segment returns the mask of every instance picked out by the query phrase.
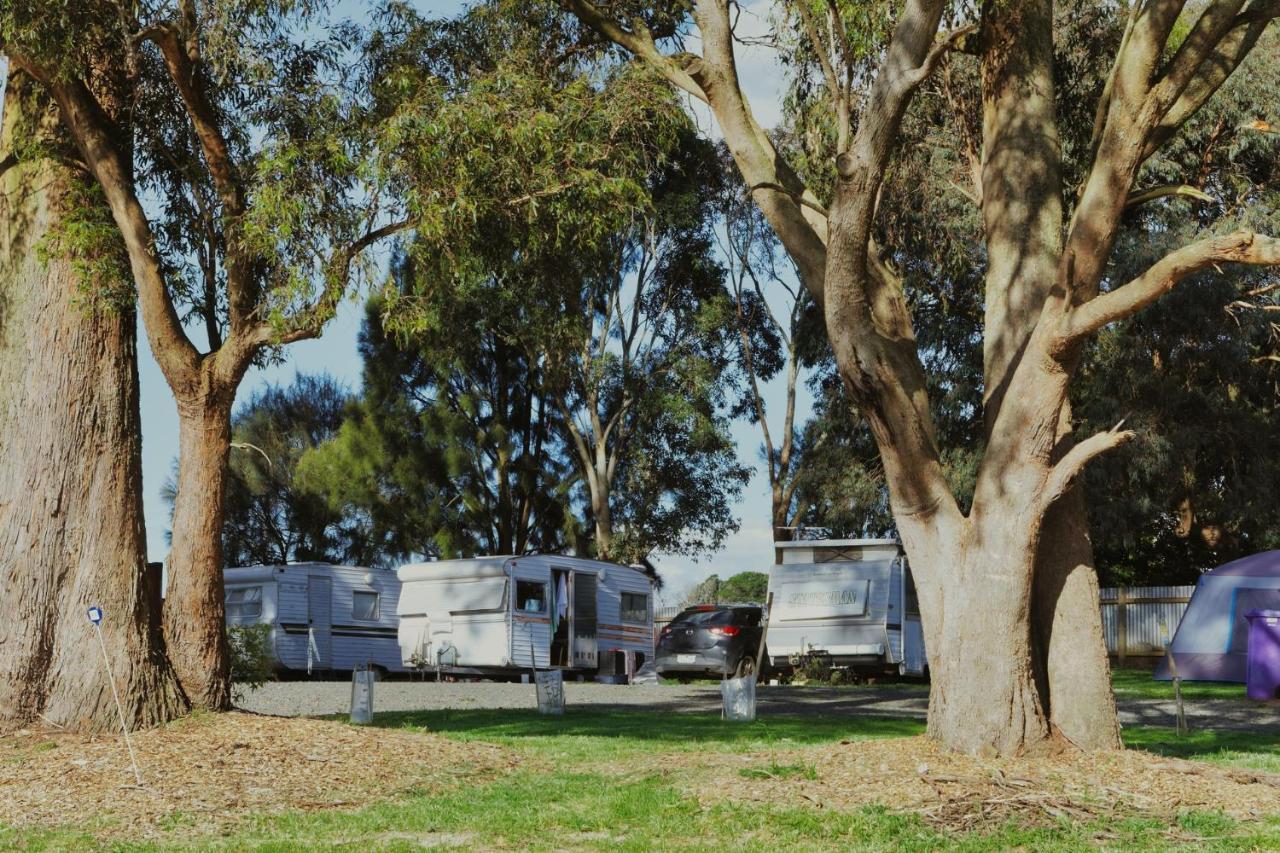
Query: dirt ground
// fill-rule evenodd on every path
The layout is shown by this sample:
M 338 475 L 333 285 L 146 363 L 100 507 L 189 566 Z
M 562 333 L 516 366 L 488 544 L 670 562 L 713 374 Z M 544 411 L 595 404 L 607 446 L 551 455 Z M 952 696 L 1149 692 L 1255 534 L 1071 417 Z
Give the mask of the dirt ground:
M 72 824 L 101 838 L 143 838 L 160 836 L 179 827 L 194 834 L 216 832 L 250 815 L 290 810 L 353 809 L 406 792 L 493 778 L 520 764 L 517 756 L 488 744 L 465 744 L 434 735 L 355 727 L 337 722 L 231 713 L 199 715 L 156 729 L 135 733 L 133 740 L 144 784 L 136 785 L 126 746 L 119 736 L 74 735 L 48 731 L 22 731 L 0 738 L 0 823 L 16 827 Z
M 251 815 L 291 810 L 354 809 L 412 791 L 424 792 L 494 780 L 524 765 L 536 772 L 538 760 L 492 744 L 458 741 L 427 733 L 356 727 L 333 721 L 235 713 L 197 716 L 134 736 L 144 785 L 135 784 L 126 748 L 121 738 L 26 730 L 0 738 L 0 825 L 23 827 L 70 825 L 101 840 L 204 836 L 227 830 Z M 1074 752 L 1012 760 L 988 760 L 947 753 L 922 736 L 782 749 L 759 748 L 743 753 L 655 751 L 648 759 L 610 769 L 621 779 L 633 773 L 679 773 L 673 782 L 706 805 L 728 800 L 840 810 L 877 804 L 895 812 L 917 812 L 931 827 L 958 832 L 995 828 L 1011 820 L 1028 824 L 1144 816 L 1171 818 L 1190 810 L 1220 811 L 1242 820 L 1280 813 L 1280 775 L 1169 759 L 1137 751 L 1093 755 Z
M 921 814 L 926 823 L 951 832 L 995 827 L 1013 818 L 1024 824 L 1046 823 L 1063 818 L 1085 822 L 1095 818 L 1134 815 L 1172 817 L 1190 810 L 1221 811 L 1236 818 L 1253 819 L 1280 812 L 1280 774 L 1225 768 L 1198 762 L 1170 759 L 1135 750 L 1091 754 L 1072 751 L 1054 755 L 1004 760 L 982 759 L 945 752 L 926 737 L 844 742 L 837 746 L 741 755 L 716 755 L 710 785 L 705 778 L 689 791 L 707 805 L 719 799 L 843 809 L 872 805 Z

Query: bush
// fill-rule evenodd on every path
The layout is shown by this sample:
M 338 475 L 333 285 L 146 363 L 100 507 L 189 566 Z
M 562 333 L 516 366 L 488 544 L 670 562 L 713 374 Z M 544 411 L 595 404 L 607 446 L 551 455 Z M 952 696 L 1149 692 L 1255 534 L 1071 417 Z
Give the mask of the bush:
M 227 626 L 227 637 L 231 662 L 231 677 L 234 685 L 233 696 L 236 701 L 240 701 L 246 689 L 256 689 L 272 678 L 275 661 L 270 639 L 271 626 L 264 624 Z

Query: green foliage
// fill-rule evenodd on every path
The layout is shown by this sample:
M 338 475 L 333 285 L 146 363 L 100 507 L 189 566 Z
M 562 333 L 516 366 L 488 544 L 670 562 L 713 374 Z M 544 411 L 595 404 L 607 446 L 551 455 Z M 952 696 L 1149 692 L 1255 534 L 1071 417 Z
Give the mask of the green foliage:
M 331 510 L 346 518 L 366 519 L 388 556 L 427 554 L 445 557 L 559 550 L 573 542 L 577 532 L 567 507 L 573 478 L 558 444 L 557 415 L 537 393 L 536 369 L 494 331 L 477 328 L 456 330 L 449 346 L 411 343 L 388 335 L 382 323 L 382 302 L 371 302 L 359 345 L 364 361 L 364 392 L 335 436 L 304 456 L 300 470 L 307 487 L 325 495 Z M 396 263 L 397 276 L 408 275 L 408 258 Z
M 69 261 L 77 277 L 81 302 L 91 309 L 102 309 L 110 311 L 132 310 L 135 292 L 124 245 L 99 185 L 83 174 L 75 174 L 61 198 L 64 208 L 53 228 L 43 236 L 37 250 L 41 261 L 47 263 L 51 257 L 60 257 Z
M 751 571 L 744 571 L 731 576 L 719 585 L 717 593 L 719 601 L 724 602 L 764 604 L 767 596 L 768 577 L 766 573 Z
M 273 678 L 275 659 L 271 641 L 271 626 L 267 624 L 228 625 L 226 629 L 231 670 L 231 677 L 236 690 L 240 692 L 237 701 L 242 697 L 244 691 L 257 689 Z
M 719 600 L 719 589 L 721 582 L 717 574 L 712 574 L 694 586 L 686 593 L 681 602 L 682 608 L 702 604 L 716 604 Z
M 400 10 L 405 29 L 381 42 L 379 101 L 394 132 L 382 143 L 409 184 L 441 184 L 438 164 L 465 158 L 470 182 L 484 180 L 488 201 L 456 199 L 424 217 L 386 289 L 383 323 L 405 349 L 431 355 L 431 388 L 460 387 L 433 399 L 439 432 L 447 433 L 516 401 L 531 407 L 539 451 L 572 461 L 572 469 L 553 472 L 564 535 L 539 537 L 629 562 L 656 550 L 690 553 L 714 548 L 735 525 L 729 506 L 746 478 L 727 428 L 734 365 L 725 322 L 730 308 L 712 250 L 711 211 L 704 187 L 720 178 L 712 147 L 699 140 L 668 86 L 637 66 L 591 62 L 574 50 L 555 60 L 529 36 L 509 3 L 489 3 L 448 24 L 417 21 Z M 503 468 L 526 451 L 497 450 L 492 457 L 463 453 L 468 461 Z M 495 363 L 514 386 L 504 401 L 489 386 L 488 372 Z M 445 100 L 426 129 L 415 103 L 436 96 Z M 580 541 L 573 518 L 586 530 L 603 524 L 600 540 Z M 418 84 L 425 67 L 437 76 L 434 94 Z M 593 495 L 607 495 L 609 519 L 594 510 Z M 535 3 L 533 13 L 563 20 Z M 525 463 L 527 481 L 542 463 Z M 508 423 L 502 434 L 514 438 L 520 431 Z M 421 144 L 424 132 L 438 141 L 433 147 Z M 472 238 L 447 238 L 462 228 Z
M 310 561 L 369 566 L 381 564 L 387 558 L 379 532 L 363 515 L 339 513 L 330 507 L 325 496 L 305 487 L 298 468 L 306 453 L 337 436 L 353 398 L 331 377 L 299 375 L 289 387 L 270 387 L 254 394 L 233 416 L 233 434 L 223 538 L 225 563 L 230 566 Z
M 1100 459 L 1088 472 L 1092 524 L 1099 561 L 1116 583 L 1191 582 L 1198 573 L 1244 554 L 1280 547 L 1280 531 L 1271 496 L 1280 478 L 1280 393 L 1277 389 L 1280 331 L 1273 321 L 1280 277 L 1273 269 L 1232 266 L 1190 278 L 1146 312 L 1101 332 L 1084 367 L 1077 407 L 1083 433 L 1109 427 L 1123 418 L 1139 437 L 1125 452 Z M 1139 186 L 1190 183 L 1216 199 L 1212 204 L 1173 197 L 1146 203 L 1133 214 L 1117 248 L 1110 281 L 1127 281 L 1168 251 L 1206 235 L 1242 229 L 1280 233 L 1280 136 L 1251 131 L 1245 126 L 1263 113 L 1261 105 L 1280 97 L 1279 36 L 1267 35 L 1241 68 L 1144 168 Z
M 764 573 L 748 571 L 738 573 L 725 580 L 721 580 L 717 574 L 712 574 L 691 588 L 684 596 L 680 605 L 685 607 L 703 604 L 725 604 L 748 603 L 763 604 L 767 595 L 768 575 Z

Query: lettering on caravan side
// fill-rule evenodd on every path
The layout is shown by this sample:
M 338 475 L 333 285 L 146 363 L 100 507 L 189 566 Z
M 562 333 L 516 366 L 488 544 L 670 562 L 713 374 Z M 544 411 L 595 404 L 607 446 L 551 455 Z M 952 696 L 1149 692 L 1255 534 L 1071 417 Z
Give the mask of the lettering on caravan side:
M 852 589 L 839 590 L 804 592 L 794 592 L 789 597 L 787 603 L 792 606 L 829 606 L 854 605 L 860 602 L 859 591 Z

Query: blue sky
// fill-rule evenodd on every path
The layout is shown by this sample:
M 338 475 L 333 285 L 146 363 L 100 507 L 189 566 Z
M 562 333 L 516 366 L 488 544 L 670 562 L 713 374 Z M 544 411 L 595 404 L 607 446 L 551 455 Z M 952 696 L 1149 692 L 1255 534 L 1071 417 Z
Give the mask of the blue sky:
M 772 561 L 768 484 L 759 460 L 760 435 L 758 426 L 741 421 L 733 427 L 741 459 L 757 469 L 735 510 L 742 529 L 728 539 L 719 553 L 695 561 L 673 555 L 657 555 L 655 561 L 667 580 L 666 603 L 676 603 L 681 592 L 713 571 L 723 577 L 744 570 L 764 570 Z M 143 447 L 144 506 L 149 560 L 164 560 L 167 555 L 166 532 L 169 526 L 169 511 L 161 496 L 161 488 L 172 471 L 178 452 L 178 424 L 174 401 L 140 326 L 139 345 Z M 289 384 L 298 373 L 326 372 L 358 391 L 361 365 L 356 344 L 362 313 L 362 293 L 345 303 L 320 339 L 288 345 L 281 364 L 250 370 L 240 387 L 236 402 L 241 403 L 258 390 L 270 384 Z M 777 122 L 781 77 L 772 54 L 765 48 L 753 46 L 740 49 L 739 68 L 745 89 L 763 125 Z M 746 9 L 738 29 L 765 29 L 769 0 L 745 5 Z M 465 5 L 458 2 L 418 2 L 418 6 L 427 14 L 454 15 Z M 771 412 L 781 413 L 782 391 L 778 383 L 766 390 Z M 339 3 L 339 13 L 358 18 L 367 5 L 351 1 Z M 713 122 L 704 112 L 694 111 L 702 128 L 711 136 L 717 136 Z M 807 417 L 810 406 L 808 395 L 801 393 L 800 418 Z

